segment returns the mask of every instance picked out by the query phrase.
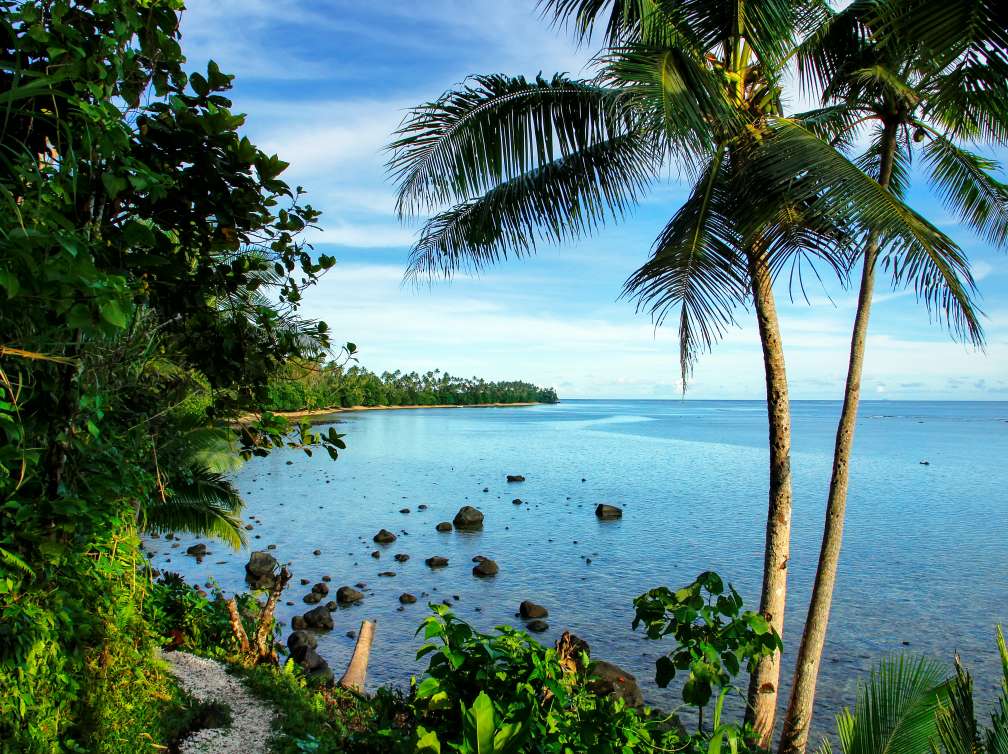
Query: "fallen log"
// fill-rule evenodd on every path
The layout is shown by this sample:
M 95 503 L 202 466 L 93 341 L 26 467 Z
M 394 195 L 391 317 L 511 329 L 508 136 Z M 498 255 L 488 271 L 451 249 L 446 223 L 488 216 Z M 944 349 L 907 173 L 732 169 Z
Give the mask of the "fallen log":
M 361 625 L 354 650 L 346 672 L 338 682 L 341 687 L 363 693 L 375 627 L 375 621 L 364 620 Z

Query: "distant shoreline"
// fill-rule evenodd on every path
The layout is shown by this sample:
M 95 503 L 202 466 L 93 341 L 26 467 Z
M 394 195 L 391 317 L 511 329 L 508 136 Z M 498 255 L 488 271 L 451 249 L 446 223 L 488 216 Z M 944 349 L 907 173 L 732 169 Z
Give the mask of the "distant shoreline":
M 541 402 L 518 402 L 510 403 L 494 402 L 492 403 L 462 404 L 399 405 L 358 406 L 311 409 L 295 411 L 271 411 L 275 415 L 290 419 L 308 419 L 313 423 L 323 423 L 326 417 L 344 413 L 385 410 L 445 409 L 471 408 L 527 407 L 537 405 L 548 405 Z M 246 414 L 238 420 L 244 422 L 254 418 L 253 414 Z

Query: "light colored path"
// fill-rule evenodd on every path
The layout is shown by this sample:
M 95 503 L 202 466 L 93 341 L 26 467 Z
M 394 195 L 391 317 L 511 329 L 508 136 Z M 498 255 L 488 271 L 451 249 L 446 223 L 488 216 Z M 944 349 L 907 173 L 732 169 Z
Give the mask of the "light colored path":
M 231 723 L 229 727 L 196 731 L 181 742 L 179 750 L 182 754 L 268 754 L 267 740 L 271 737 L 276 714 L 272 708 L 249 693 L 238 679 L 228 673 L 221 663 L 180 651 L 172 651 L 162 655 L 182 688 L 197 700 L 203 702 L 217 702 L 227 705 L 231 711 Z

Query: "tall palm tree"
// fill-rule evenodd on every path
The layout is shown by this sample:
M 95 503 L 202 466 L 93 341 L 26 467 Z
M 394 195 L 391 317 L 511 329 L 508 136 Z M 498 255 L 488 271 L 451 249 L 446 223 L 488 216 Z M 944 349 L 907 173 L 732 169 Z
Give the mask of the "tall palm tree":
M 684 380 L 694 362 L 734 321 L 737 307 L 754 304 L 766 370 L 770 444 L 770 486 L 761 610 L 778 632 L 782 634 L 791 520 L 790 417 L 783 352 L 772 286 L 779 272 L 806 259 L 819 259 L 843 274 L 850 262 L 840 242 L 845 234 L 867 226 L 881 228 L 919 261 L 919 271 L 961 304 L 959 275 L 969 275 L 950 240 L 886 192 L 800 122 L 782 117 L 780 75 L 803 30 L 825 17 L 818 0 L 544 0 L 544 12 L 557 24 L 571 24 L 582 39 L 588 39 L 599 22 L 604 23 L 605 50 L 597 59 L 594 80 L 494 75 L 473 76 L 457 89 L 410 111 L 391 145 L 390 171 L 398 184 L 400 214 L 435 213 L 425 224 L 411 255 L 408 275 L 447 275 L 534 253 L 538 242 L 559 243 L 583 237 L 605 222 L 620 219 L 672 165 L 696 179 L 691 195 L 658 236 L 650 260 L 627 281 L 626 292 L 651 308 L 659 322 L 673 307 L 679 310 L 680 357 Z M 779 653 L 761 663 L 751 677 L 748 716 L 765 744 L 772 732 L 780 667 Z M 802 160 L 802 168 L 784 177 L 773 170 L 782 160 Z
M 810 117 L 825 136 L 840 145 L 850 145 L 855 137 L 867 134 L 871 141 L 858 163 L 884 190 L 901 199 L 909 186 L 912 159 L 917 156 L 947 208 L 994 247 L 1008 243 L 1008 186 L 994 178 L 997 163 L 966 148 L 969 142 L 1008 143 L 1008 30 L 1004 5 L 968 0 L 937 3 L 915 0 L 859 0 L 829 19 L 798 53 L 803 79 L 820 90 L 824 109 Z M 825 638 L 840 553 L 861 381 L 875 278 L 888 239 L 882 231 L 868 234 L 861 257 L 861 281 L 852 335 L 844 399 L 837 431 L 824 532 L 815 583 L 798 657 L 781 747 L 788 754 L 804 750 L 813 707 L 818 669 Z M 967 323 L 966 337 L 978 343 L 979 331 Z

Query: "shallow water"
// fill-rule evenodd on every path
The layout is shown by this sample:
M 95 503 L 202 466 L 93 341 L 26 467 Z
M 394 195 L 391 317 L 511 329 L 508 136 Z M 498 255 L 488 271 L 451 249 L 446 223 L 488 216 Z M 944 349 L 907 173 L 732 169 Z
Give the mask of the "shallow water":
M 550 609 L 544 643 L 568 629 L 588 640 L 594 656 L 611 660 L 638 676 L 648 702 L 670 710 L 680 702 L 677 688 L 659 689 L 653 683 L 654 660 L 669 645 L 648 641 L 630 629 L 633 597 L 657 585 L 681 586 L 709 568 L 730 579 L 752 609 L 758 604 L 767 491 L 766 416 L 762 402 L 569 400 L 555 406 L 366 412 L 346 415 L 338 426 L 349 446 L 337 462 L 288 450 L 248 463 L 235 477 L 256 524 L 248 550 L 275 544 L 278 560 L 291 562 L 295 577 L 277 616 L 286 621 L 307 608 L 298 579 L 332 575 L 331 588 L 366 581 L 364 603 L 333 613 L 337 629 L 319 639 L 319 650 L 339 675 L 355 644 L 346 634 L 366 618 L 378 619 L 368 684 L 405 684 L 424 667 L 414 660 L 416 626 L 426 613 L 426 597 L 398 612 L 401 592 L 452 600 L 454 611 L 485 631 L 500 623 L 521 623 L 515 615 L 519 601 L 530 598 Z M 902 651 L 928 654 L 950 664 L 956 650 L 975 675 L 978 700 L 993 700 L 999 679 L 993 624 L 1008 621 L 1008 403 L 924 402 L 865 402 L 860 415 L 841 566 L 817 697 L 816 730 L 833 730 L 833 712 L 855 701 L 856 684 L 882 655 Z M 794 508 L 782 705 L 816 565 L 838 402 L 794 403 Z M 227 593 L 241 589 L 246 552 L 234 553 L 218 543 L 201 565 L 167 543 L 153 539 L 154 566 L 180 572 L 196 584 L 215 578 Z M 436 533 L 435 523 L 450 520 L 464 503 L 480 507 L 487 519 L 480 533 Z M 491 556 L 500 566 L 500 575 L 484 581 L 471 575 L 473 555 Z M 625 507 L 621 521 L 599 523 L 592 510 L 601 500 Z M 391 546 L 377 546 L 370 539 L 383 526 L 401 535 Z M 423 563 L 431 554 L 448 556 L 449 567 L 433 571 Z M 524 474 L 527 482 L 508 485 L 505 474 Z M 399 551 L 412 556 L 404 565 L 391 559 Z

